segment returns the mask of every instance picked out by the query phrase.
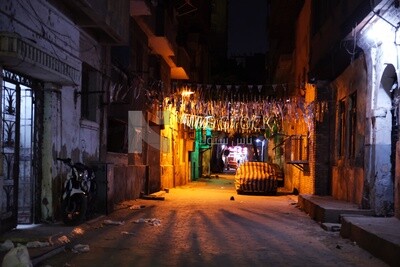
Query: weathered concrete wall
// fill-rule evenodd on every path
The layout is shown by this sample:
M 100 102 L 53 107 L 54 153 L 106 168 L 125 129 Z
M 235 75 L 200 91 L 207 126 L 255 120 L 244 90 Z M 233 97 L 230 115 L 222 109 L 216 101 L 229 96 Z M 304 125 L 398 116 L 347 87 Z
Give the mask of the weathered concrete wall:
M 367 115 L 365 137 L 365 180 L 364 199 L 377 216 L 389 216 L 393 214 L 394 208 L 394 178 L 392 174 L 392 169 L 394 162 L 391 157 L 393 147 L 391 134 L 392 132 L 392 109 L 391 88 L 393 84 L 393 76 L 396 76 L 395 70 L 393 66 L 397 65 L 397 48 L 390 39 L 384 40 L 377 45 L 376 41 L 368 42 L 367 36 L 359 39 L 359 44 L 363 49 L 366 56 L 366 61 L 368 73 L 368 96 L 365 98 L 367 103 Z M 390 32 L 392 30 L 388 25 L 384 24 L 388 27 L 385 31 Z
M 211 174 L 211 168 L 210 164 L 211 160 L 211 149 L 208 149 L 202 153 L 202 176 L 206 176 Z
M 185 163 L 181 163 L 176 167 L 175 178 L 175 186 L 180 186 L 184 185 L 188 183 L 188 179 L 187 166 Z
M 15 33 L 31 41 L 38 47 L 42 48 L 45 52 L 79 70 L 81 61 L 79 58 L 80 45 L 79 41 L 80 31 L 73 23 L 54 8 L 46 1 L 38 0 L 27 1 L 27 0 L 20 1 L 6 0 L 0 2 L 0 9 L 3 13 L 0 17 L 0 32 L 6 32 Z
M 357 204 L 361 205 L 364 182 L 364 172 L 362 168 L 347 168 L 340 164 L 342 166 L 333 166 L 332 171 L 332 175 L 333 179 L 332 180 L 333 190 L 332 194 L 336 199 L 348 201 Z
M 42 176 L 37 178 L 42 180 L 41 199 L 46 199 L 49 204 L 41 207 L 42 219 L 48 219 L 54 217 L 55 211 L 59 203 L 59 197 L 61 193 L 62 182 L 59 177 L 65 177 L 68 169 L 60 163 L 56 161 L 56 157 L 70 157 L 75 161 L 81 161 L 85 163 L 99 159 L 99 122 L 90 122 L 81 120 L 81 99 L 74 94 L 75 90 L 80 91 L 80 77 L 75 80 L 71 77 L 70 85 L 75 82 L 76 86 L 63 86 L 61 82 L 46 83 L 44 97 L 44 114 L 36 114 L 36 116 L 43 116 L 43 132 L 38 132 L 44 140 L 41 152 L 42 162 Z M 0 9 L 3 13 L 0 17 L 0 31 L 18 34 L 22 38 L 34 46 L 55 58 L 67 64 L 80 72 L 82 61 L 86 61 L 90 65 L 97 69 L 102 71 L 102 48 L 97 42 L 83 32 L 69 19 L 53 7 L 46 1 L 37 0 L 27 1 L 15 1 L 7 0 L 0 2 Z M 34 65 L 26 69 L 23 74 L 37 79 L 38 67 Z M 8 66 L 9 71 L 13 71 L 14 66 Z
M 147 166 L 142 164 L 136 164 L 128 167 L 128 155 L 121 153 L 107 153 L 106 163 L 107 161 L 113 164 L 109 166 L 113 169 L 112 172 L 112 177 L 108 177 L 108 201 L 111 202 L 111 208 L 122 201 L 139 198 L 141 193 L 145 191 L 146 172 Z
M 113 197 L 114 195 L 112 203 L 117 204 L 125 200 L 136 199 L 140 197 L 140 193 L 144 191 L 144 183 L 146 176 L 146 165 L 137 165 L 133 166 L 114 166 Z
M 146 178 L 147 166 L 142 164 L 136 164 L 128 167 L 128 158 L 127 154 L 117 153 L 107 153 L 106 162 L 111 162 L 111 164 L 107 167 L 112 168 L 111 172 L 111 177 L 109 176 L 107 177 L 108 181 L 107 199 L 109 212 L 113 210 L 115 205 L 123 201 L 127 200 L 136 199 L 140 197 L 141 193 L 145 193 L 146 186 L 145 184 Z
M 364 185 L 364 145 L 366 122 L 366 110 L 367 84 L 367 71 L 364 57 L 362 56 L 357 59 L 332 83 L 336 91 L 336 107 L 338 106 L 340 101 L 344 101 L 345 105 L 345 119 L 344 126 L 346 130 L 345 144 L 343 144 L 344 151 L 341 156 L 338 154 L 339 134 L 339 122 L 336 116 L 334 157 L 332 171 L 332 196 L 338 199 L 352 202 L 361 205 Z M 350 155 L 349 141 L 350 137 L 349 127 L 350 101 L 349 96 L 355 92 L 357 95 L 356 103 L 357 112 L 356 122 L 355 151 L 354 155 Z M 337 108 L 335 113 L 338 114 Z
M 161 166 L 161 187 L 164 188 L 172 188 L 175 186 L 173 177 L 173 169 L 174 169 L 173 165 L 165 165 Z
M 170 110 L 166 110 L 165 116 L 164 129 L 160 131 L 161 133 L 161 143 L 160 147 L 161 158 L 160 162 L 161 166 L 161 185 L 160 189 L 169 188 L 186 184 L 189 180 L 190 175 L 188 154 L 192 146 L 190 145 L 192 141 L 186 141 L 185 138 L 190 138 L 185 133 L 184 128 L 178 123 L 175 111 Z
M 395 212 L 395 217 L 399 219 L 400 219 L 400 142 L 398 141 L 396 145 L 396 160 L 395 179 L 395 200 L 394 204 Z

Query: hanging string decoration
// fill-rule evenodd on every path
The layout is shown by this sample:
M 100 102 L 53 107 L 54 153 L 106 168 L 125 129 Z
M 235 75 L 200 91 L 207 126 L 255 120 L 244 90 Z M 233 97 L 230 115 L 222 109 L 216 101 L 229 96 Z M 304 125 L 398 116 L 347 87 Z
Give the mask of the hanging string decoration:
M 262 134 L 268 137 L 274 134 L 282 131 L 284 121 L 293 121 L 298 122 L 301 120 L 306 123 L 309 132 L 313 132 L 314 120 L 322 121 L 328 106 L 326 102 L 305 102 L 304 98 L 300 97 L 295 97 L 284 99 L 275 99 L 270 96 L 263 95 L 260 89 L 260 86 L 248 87 L 248 93 L 241 91 L 239 86 L 226 86 L 223 91 L 220 85 L 215 87 L 209 86 L 202 87 L 198 85 L 193 87 L 184 86 L 178 88 L 169 96 L 164 98 L 163 107 L 166 110 L 171 110 L 176 114 L 178 122 L 190 128 L 198 129 L 199 128 L 229 133 L 230 135 L 241 134 Z

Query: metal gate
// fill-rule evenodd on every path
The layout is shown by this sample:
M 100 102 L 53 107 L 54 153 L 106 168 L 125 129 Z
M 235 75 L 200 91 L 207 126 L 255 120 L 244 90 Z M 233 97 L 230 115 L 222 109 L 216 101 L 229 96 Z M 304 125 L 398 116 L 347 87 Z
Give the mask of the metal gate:
M 0 177 L 2 186 L 1 203 L 0 207 L 1 217 L 1 232 L 15 227 L 19 223 L 33 223 L 33 197 L 34 181 L 32 173 L 33 129 L 33 121 L 34 117 L 32 84 L 30 80 L 10 72 L 3 70 L 1 114 L 2 123 L 1 134 L 1 152 Z

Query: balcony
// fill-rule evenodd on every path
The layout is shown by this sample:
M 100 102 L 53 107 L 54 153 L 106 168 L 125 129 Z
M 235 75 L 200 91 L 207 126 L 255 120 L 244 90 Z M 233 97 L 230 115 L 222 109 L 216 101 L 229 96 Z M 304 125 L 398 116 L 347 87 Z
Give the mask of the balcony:
M 168 16 L 167 7 L 157 4 L 148 4 L 148 2 L 144 0 L 130 0 L 130 14 L 134 19 L 141 29 L 146 35 L 148 40 L 148 44 L 151 49 L 152 53 L 161 56 L 166 63 L 170 67 L 171 73 L 171 79 L 189 79 L 186 69 L 188 65 L 185 59 L 184 53 L 180 52 L 180 49 L 176 43 L 175 39 L 176 31 L 174 24 L 174 19 L 172 16 Z
M 48 82 L 54 82 L 66 85 L 75 85 L 79 83 L 80 77 L 78 62 L 72 59 L 69 61 L 63 61 L 58 57 L 53 56 L 44 49 L 40 47 L 28 40 L 14 33 L 0 32 L 0 60 L 5 68 L 23 73 L 28 73 L 33 78 Z
M 115 1 L 111 0 L 71 0 L 67 1 L 64 1 L 60 4 L 60 1 L 55 1 L 58 5 L 62 5 L 64 5 L 73 15 L 74 22 L 80 27 L 86 31 L 101 43 L 113 45 L 114 44 L 124 44 L 128 42 L 129 30 L 129 0 L 123 0 Z

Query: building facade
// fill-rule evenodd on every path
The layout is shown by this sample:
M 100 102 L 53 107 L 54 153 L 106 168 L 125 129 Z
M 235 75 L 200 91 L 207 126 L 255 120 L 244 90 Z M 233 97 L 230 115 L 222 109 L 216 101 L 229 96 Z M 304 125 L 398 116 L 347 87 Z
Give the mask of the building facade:
M 71 1 L 67 4 L 57 1 L 38 1 L 2 1 L 0 8 L 1 31 L 0 40 L 0 61 L 2 90 L 1 161 L 1 231 L 12 228 L 18 223 L 29 223 L 53 220 L 59 216 L 60 198 L 67 168 L 57 161 L 56 157 L 67 158 L 88 164 L 103 161 L 106 156 L 106 139 L 107 115 L 103 103 L 107 101 L 110 75 L 109 47 L 127 42 L 128 12 L 122 12 L 128 8 L 128 1 L 120 1 L 118 5 L 111 5 L 106 1 L 81 3 L 77 1 Z
M 396 178 L 396 145 L 398 141 L 398 105 L 397 100 L 399 65 L 398 19 L 400 10 L 398 1 L 354 1 L 350 3 L 341 1 L 331 1 L 325 5 L 314 0 L 311 7 L 313 22 L 311 29 L 311 47 L 309 79 L 317 88 L 317 95 L 325 93 L 331 103 L 329 129 L 328 135 L 329 141 L 324 150 L 330 152 L 329 158 L 320 164 L 330 168 L 330 174 L 316 179 L 325 179 L 331 186 L 330 193 L 334 198 L 358 204 L 362 209 L 371 209 L 377 216 L 392 216 L 399 203 L 394 201 L 399 197 L 395 190 Z
M 179 29 L 179 18 L 197 10 L 198 6 L 188 6 L 184 3 L 161 1 L 104 1 L 36 1 L 3 1 L 0 6 L 0 61 L 2 90 L 1 131 L 2 142 L 1 189 L 1 232 L 15 227 L 19 223 L 28 223 L 59 220 L 60 216 L 60 201 L 64 179 L 68 171 L 56 158 L 69 158 L 96 167 L 98 187 L 98 212 L 112 212 L 114 204 L 167 188 L 187 183 L 190 179 L 189 151 L 193 150 L 192 142 L 184 133 L 172 113 L 164 112 L 163 105 L 164 97 L 174 92 L 173 84 L 189 78 L 188 73 L 199 75 L 198 67 L 204 64 L 197 59 L 197 63 L 191 67 L 190 62 L 200 56 L 197 52 L 207 55 L 207 47 L 197 43 L 199 39 L 191 38 L 177 44 Z
M 285 161 L 285 186 L 288 190 L 299 188 L 299 192 L 305 194 L 330 195 L 339 200 L 343 200 L 357 204 L 364 209 L 371 209 L 377 216 L 392 216 L 399 207 L 398 176 L 396 169 L 396 145 L 398 141 L 398 104 L 397 97 L 399 73 L 399 36 L 398 29 L 399 1 L 303 1 L 300 12 L 295 17 L 294 32 L 295 40 L 293 47 L 279 52 L 278 47 L 271 52 L 278 51 L 269 62 L 278 62 L 272 76 L 275 82 L 286 82 L 288 90 L 280 93 L 289 97 L 303 98 L 305 103 L 314 103 L 312 131 L 306 128 L 307 121 L 289 120 L 284 127 L 283 133 L 288 136 L 308 134 L 308 159 L 309 173 L 298 172 L 286 156 Z M 281 6 L 281 10 L 288 9 L 286 1 L 271 1 L 271 6 Z M 275 40 L 272 35 L 271 48 L 282 39 L 277 33 Z M 292 149 L 285 146 L 286 153 Z M 276 23 L 281 20 L 277 16 Z

